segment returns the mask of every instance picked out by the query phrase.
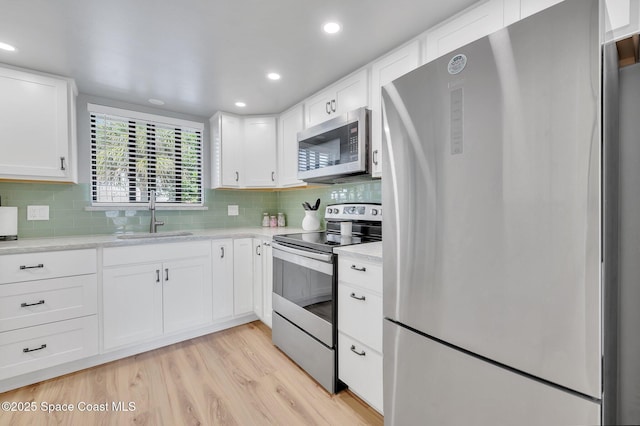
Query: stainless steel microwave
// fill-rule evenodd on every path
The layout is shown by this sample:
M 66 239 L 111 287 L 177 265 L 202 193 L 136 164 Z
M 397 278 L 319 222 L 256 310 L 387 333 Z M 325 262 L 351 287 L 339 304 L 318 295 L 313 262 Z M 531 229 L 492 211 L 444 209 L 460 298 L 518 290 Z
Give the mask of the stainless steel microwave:
M 352 177 L 365 175 L 370 173 L 369 143 L 370 135 L 370 111 L 365 108 L 360 108 L 299 132 L 297 136 L 298 142 L 298 179 L 309 182 L 315 182 L 328 183 L 343 180 L 348 180 Z

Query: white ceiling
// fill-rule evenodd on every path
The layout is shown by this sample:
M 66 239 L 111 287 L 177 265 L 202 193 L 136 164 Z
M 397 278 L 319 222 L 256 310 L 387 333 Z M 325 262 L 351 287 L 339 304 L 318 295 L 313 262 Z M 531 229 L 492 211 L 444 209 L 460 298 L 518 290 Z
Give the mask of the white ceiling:
M 219 110 L 249 114 L 278 113 L 470 5 L 475 0 L 102 0 L 0 0 L 0 41 L 14 45 L 19 51 L 11 53 L 0 50 L 0 62 L 75 78 L 80 92 L 148 106 L 148 98 L 165 100 L 164 109 L 206 117 Z M 339 21 L 344 27 L 340 33 L 329 36 L 321 31 L 322 24 L 329 20 Z M 265 76 L 270 71 L 280 72 L 282 79 L 276 82 L 267 80 Z M 233 105 L 238 99 L 246 102 L 248 107 L 241 109 Z

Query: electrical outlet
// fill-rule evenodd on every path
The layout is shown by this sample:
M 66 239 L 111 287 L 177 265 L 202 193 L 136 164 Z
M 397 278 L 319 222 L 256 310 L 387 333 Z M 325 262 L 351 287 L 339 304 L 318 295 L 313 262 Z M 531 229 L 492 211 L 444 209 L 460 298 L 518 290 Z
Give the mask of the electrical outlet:
M 239 206 L 237 205 L 228 205 L 228 216 L 238 216 L 239 214 Z
M 49 221 L 49 205 L 28 205 L 27 208 L 27 221 Z

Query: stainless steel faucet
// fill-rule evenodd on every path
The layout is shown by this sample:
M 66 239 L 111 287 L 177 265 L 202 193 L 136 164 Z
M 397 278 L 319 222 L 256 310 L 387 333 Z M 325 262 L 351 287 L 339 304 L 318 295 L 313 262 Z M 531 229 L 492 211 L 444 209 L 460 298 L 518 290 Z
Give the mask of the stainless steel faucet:
M 164 225 L 164 221 L 156 220 L 156 207 L 155 209 L 156 195 L 155 190 L 151 190 L 149 193 L 149 209 L 151 212 L 150 228 L 149 233 L 157 233 L 157 227 Z

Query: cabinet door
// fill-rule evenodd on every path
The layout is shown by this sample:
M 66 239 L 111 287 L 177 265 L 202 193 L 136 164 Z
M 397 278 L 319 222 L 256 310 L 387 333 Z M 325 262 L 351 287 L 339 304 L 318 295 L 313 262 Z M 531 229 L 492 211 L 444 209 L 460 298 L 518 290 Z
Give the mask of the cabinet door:
M 263 320 L 263 279 L 262 272 L 263 268 L 262 251 L 263 251 L 262 244 L 262 240 L 258 239 L 252 239 L 253 247 L 253 310 L 260 319 Z
M 356 109 L 368 105 L 368 91 L 369 89 L 367 68 L 342 81 L 335 85 L 335 95 L 332 101 L 331 107 L 334 114 L 339 115 Z
M 297 179 L 298 165 L 298 152 L 297 133 L 304 129 L 304 118 L 302 105 L 299 105 L 281 115 L 279 119 L 278 136 L 278 187 L 303 186 L 307 184 Z
M 233 295 L 234 315 L 240 315 L 253 312 L 253 245 L 251 237 L 250 238 L 237 239 L 233 241 L 234 251 L 233 266 Z
M 252 117 L 244 119 L 244 141 L 243 154 L 245 175 L 243 180 L 244 186 L 251 187 L 276 187 L 276 121 L 275 117 Z
M 234 302 L 234 291 L 233 260 L 234 256 L 233 249 L 233 239 L 222 239 L 212 241 L 212 271 L 213 275 L 212 279 L 213 295 L 213 317 L 214 321 L 233 316 Z
M 371 133 L 372 177 L 381 177 L 382 173 L 382 119 L 381 88 L 395 79 L 411 71 L 419 66 L 420 44 L 418 40 L 417 40 L 404 47 L 397 50 L 372 64 L 371 85 Z
M 332 113 L 331 104 L 332 99 L 334 99 L 335 91 L 331 89 L 328 89 L 306 100 L 304 104 L 305 116 L 305 126 L 309 127 L 327 120 L 330 118 Z
M 193 258 L 163 263 L 162 277 L 163 281 L 163 307 L 164 333 L 169 333 L 207 324 L 212 321 L 212 295 L 211 272 L 211 256 Z
M 521 0 L 521 19 L 523 19 L 561 2 L 563 0 Z
M 270 242 L 265 241 L 263 245 L 262 257 L 263 265 L 262 271 L 263 273 L 262 277 L 263 289 L 263 322 L 270 327 L 272 326 L 272 303 L 273 281 L 273 263 L 272 248 Z
M 237 187 L 241 186 L 243 177 L 242 162 L 242 122 L 241 118 L 223 113 L 218 113 L 211 121 L 212 129 L 212 136 L 213 145 L 212 149 L 213 161 L 212 167 L 213 175 L 212 183 L 214 187 Z
M 0 142 L 0 178 L 64 181 L 72 181 L 74 173 L 75 154 L 70 153 L 74 146 L 70 123 L 70 114 L 76 114 L 70 108 L 69 103 L 73 95 L 69 81 L 0 67 L 0 129 L 2 129 L 2 138 Z
M 103 268 L 103 322 L 104 348 L 109 349 L 128 344 L 138 343 L 144 340 L 158 336 L 162 334 L 162 263 L 130 266 Z
M 427 32 L 426 38 L 425 51 L 423 54 L 423 62 L 426 63 L 467 44 L 503 28 L 504 24 L 503 7 L 503 0 L 486 0 L 480 2 L 448 21 Z

